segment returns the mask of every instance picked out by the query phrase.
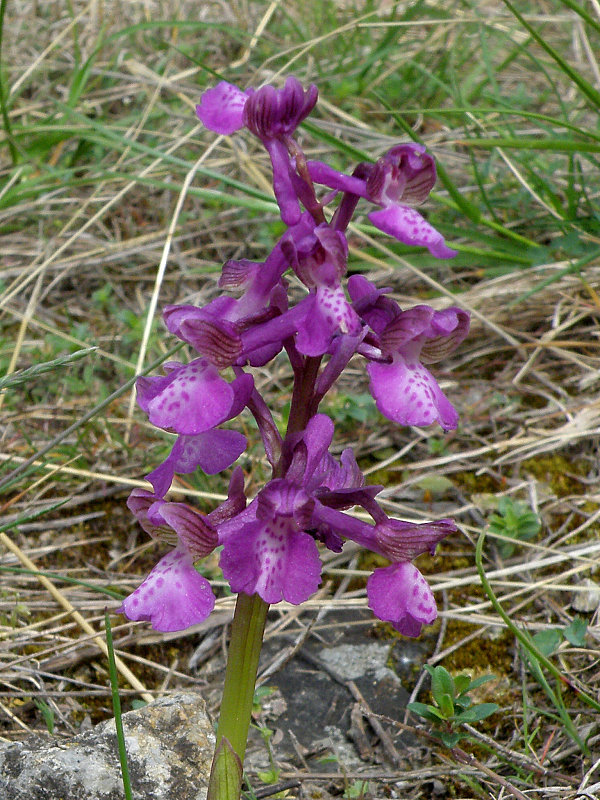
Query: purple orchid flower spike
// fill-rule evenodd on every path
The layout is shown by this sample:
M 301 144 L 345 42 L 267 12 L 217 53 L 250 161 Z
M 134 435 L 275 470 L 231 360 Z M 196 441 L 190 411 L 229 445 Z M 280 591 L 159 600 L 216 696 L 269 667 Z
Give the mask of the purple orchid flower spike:
M 422 362 L 431 363 L 449 355 L 467 335 L 469 327 L 469 315 L 460 308 L 450 308 L 439 312 L 427 306 L 418 306 L 403 312 L 393 300 L 385 297 L 361 276 L 352 276 L 348 283 L 350 294 L 360 312 L 379 339 L 382 357 L 380 361 L 372 360 L 367 364 L 371 392 L 381 413 L 388 418 L 403 425 L 428 425 L 436 421 L 446 430 L 454 429 L 458 422 L 458 414 L 442 392 L 433 376 Z
M 297 127 L 314 108 L 318 97 L 317 87 L 312 83 L 306 91 L 297 79 L 290 75 L 281 90 L 268 85 L 252 90 L 243 91 L 234 85 L 223 82 L 203 94 L 196 114 L 206 127 L 225 136 L 245 126 L 261 140 L 270 157 L 272 164 L 274 193 L 281 210 L 282 220 L 289 225 L 294 225 L 299 221 L 301 214 L 297 193 L 305 194 L 304 181 L 297 175 L 294 154 L 297 149 L 291 138 Z
M 143 620 L 150 621 L 155 630 L 167 632 L 181 630 L 205 620 L 214 608 L 215 599 L 209 582 L 194 569 L 194 561 L 207 555 L 218 545 L 217 531 L 199 514 L 183 504 L 166 502 L 141 489 L 135 489 L 127 503 L 146 531 L 156 538 L 166 538 L 165 533 L 170 531 L 174 536 L 176 543 L 175 549 L 163 556 L 147 577 L 133 593 L 126 597 L 118 611 L 134 621 Z

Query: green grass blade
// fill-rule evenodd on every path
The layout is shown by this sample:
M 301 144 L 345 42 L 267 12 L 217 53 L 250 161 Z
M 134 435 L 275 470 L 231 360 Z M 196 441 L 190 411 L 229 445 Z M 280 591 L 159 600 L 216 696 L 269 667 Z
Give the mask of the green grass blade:
M 50 371 L 54 371 L 56 367 L 68 365 L 83 358 L 89 354 L 96 351 L 98 347 L 92 347 L 80 350 L 68 355 L 58 357 L 50 361 L 41 363 L 15 372 L 0 379 L 0 391 L 12 386 L 18 385 L 32 381 L 38 376 Z
M 33 462 L 42 457 L 52 450 L 63 440 L 93 418 L 101 411 L 133 387 L 138 376 L 134 376 L 85 414 L 77 421 L 60 433 L 32 456 L 17 467 L 8 475 L 0 480 L 0 489 L 11 483 L 31 466 Z M 182 341 L 167 351 L 158 359 L 141 372 L 140 376 L 145 375 L 154 370 L 185 345 Z
M 550 285 L 567 275 L 580 271 L 582 267 L 593 261 L 600 256 L 600 247 L 593 249 L 589 254 L 570 265 L 541 281 L 535 286 L 511 302 L 508 307 L 512 307 L 521 303 L 527 300 Z
M 125 598 L 124 594 L 104 587 L 95 585 L 85 581 L 70 577 L 42 570 L 32 570 L 22 567 L 0 566 L 0 573 L 8 573 L 29 575 L 36 576 L 42 576 L 54 581 L 58 581 L 82 587 L 107 596 L 114 600 L 121 601 Z M 15 521 L 11 526 L 4 526 L 0 530 L 5 530 L 18 524 L 23 521 L 21 519 L 19 522 Z
M 595 710 L 600 712 L 600 703 L 591 696 L 572 684 L 554 664 L 539 649 L 528 632 L 515 625 L 498 600 L 487 578 L 483 565 L 483 548 L 486 536 L 485 530 L 482 530 L 477 541 L 475 556 L 476 567 L 484 590 L 494 609 L 499 615 L 518 641 L 523 645 L 532 658 L 551 673 L 556 679 L 564 683 L 575 691 L 578 697 L 586 704 Z
M 11 126 L 10 118 L 8 113 L 7 102 L 8 93 L 5 88 L 4 84 L 2 64 L 2 50 L 4 27 L 4 21 L 6 6 L 6 0 L 0 0 L 0 107 L 9 149 L 13 165 L 17 165 L 19 158 L 18 151 L 14 142 Z
M 559 0 L 562 4 L 575 12 L 588 24 L 597 32 L 600 33 L 600 24 L 597 19 L 592 16 L 585 8 L 573 0 Z
M 581 91 L 592 103 L 595 107 L 600 108 L 600 93 L 573 68 L 568 63 L 555 48 L 550 45 L 541 35 L 517 10 L 509 0 L 502 0 L 511 12 L 538 43 L 558 65 L 563 72 L 570 77 L 573 82 L 578 86 Z
M 122 776 L 125 800 L 132 800 L 131 784 L 128 767 L 125 739 L 122 722 L 121 706 L 119 693 L 118 678 L 118 674 L 115 659 L 111 626 L 108 611 L 105 611 L 105 620 L 106 640 L 108 652 L 109 670 L 113 708 L 118 746 L 119 758 Z

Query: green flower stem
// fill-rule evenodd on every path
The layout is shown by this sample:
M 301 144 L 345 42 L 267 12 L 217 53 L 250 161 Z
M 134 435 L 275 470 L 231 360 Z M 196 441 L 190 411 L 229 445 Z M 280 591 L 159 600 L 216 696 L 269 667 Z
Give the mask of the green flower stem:
M 238 596 L 232 627 L 221 707 L 216 739 L 217 755 L 224 750 L 218 746 L 225 739 L 243 764 L 252 710 L 255 683 L 266 618 L 269 607 L 257 594 L 251 596 L 241 593 Z M 232 792 L 230 783 L 226 792 L 224 787 L 217 793 L 214 786 L 209 786 L 209 796 L 219 800 L 238 800 L 239 790 Z M 211 785 L 217 772 L 214 768 L 211 777 Z

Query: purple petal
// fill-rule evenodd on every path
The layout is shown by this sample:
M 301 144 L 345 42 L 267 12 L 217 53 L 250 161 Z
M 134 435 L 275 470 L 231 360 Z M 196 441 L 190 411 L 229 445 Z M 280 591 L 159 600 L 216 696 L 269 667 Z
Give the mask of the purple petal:
M 469 313 L 456 307 L 452 307 L 443 311 L 435 312 L 429 331 L 429 338 L 423 345 L 421 352 L 421 360 L 425 363 L 433 363 L 447 357 L 462 342 L 469 332 L 470 318 Z
M 422 625 L 431 623 L 438 617 L 434 596 L 427 582 L 416 567 L 408 562 L 402 562 L 385 568 L 376 569 L 368 580 L 367 591 L 369 606 L 377 617 L 392 624 L 394 628 L 404 635 L 414 637 L 420 634 Z
M 370 200 L 384 207 L 400 201 L 410 205 L 422 203 L 428 196 L 436 181 L 436 169 L 433 157 L 425 151 L 425 146 L 413 143 L 405 143 L 392 148 L 374 165 L 367 179 L 367 191 Z
M 391 205 L 385 208 L 369 213 L 368 217 L 374 226 L 389 235 L 408 245 L 427 247 L 433 256 L 440 258 L 449 258 L 455 256 L 456 252 L 446 246 L 442 235 L 432 226 L 414 209 L 401 205 Z
M 274 139 L 264 142 L 271 159 L 273 175 L 273 190 L 280 209 L 282 221 L 289 226 L 293 226 L 299 222 L 302 215 L 297 195 L 294 188 L 290 173 L 292 169 L 292 163 L 286 147 L 281 141 Z
M 157 521 L 151 520 L 148 515 L 149 509 L 156 504 L 159 498 L 146 490 L 142 489 L 134 489 L 131 493 L 127 501 L 127 506 L 137 519 L 141 526 L 148 534 L 154 538 L 161 538 L 161 536 L 172 534 L 168 526 L 164 525 L 161 519 Z
M 336 170 L 324 162 L 316 161 L 307 161 L 307 167 L 312 181 L 321 184 L 338 191 L 348 192 L 358 196 L 367 197 L 366 181 L 353 176 L 349 176 Z
M 209 129 L 223 135 L 229 135 L 244 127 L 243 114 L 246 102 L 251 92 L 245 92 L 234 85 L 223 81 L 203 93 L 200 104 L 196 106 L 196 113 L 201 122 Z
M 162 518 L 177 534 L 179 541 L 183 543 L 194 560 L 206 556 L 213 551 L 218 544 L 217 530 L 200 514 L 185 504 L 179 503 L 163 502 L 160 507 L 159 513 Z
M 320 286 L 312 296 L 304 322 L 300 328 L 296 340 L 296 347 L 302 354 L 310 356 L 320 356 L 329 350 L 334 334 L 344 334 L 355 336 L 361 331 L 360 319 L 348 301 L 341 286 L 334 287 Z
M 214 597 L 209 582 L 197 572 L 190 556 L 183 547 L 179 547 L 162 558 L 138 588 L 123 601 L 117 613 L 123 613 L 131 620 L 149 620 L 155 630 L 166 632 L 183 630 L 190 626 L 201 622 L 208 617 L 214 606 Z
M 456 531 L 456 526 L 452 519 L 444 519 L 430 523 L 413 523 L 395 519 L 388 519 L 384 522 L 378 523 L 375 527 L 375 539 L 380 552 L 392 561 L 411 561 L 422 553 L 428 552 L 433 555 L 438 542 L 449 534 Z
M 248 128 L 265 143 L 276 138 L 283 138 L 293 133 L 302 120 L 313 110 L 318 98 L 318 89 L 313 83 L 305 91 L 301 83 L 294 76 L 288 76 L 283 89 L 276 89 L 270 85 L 265 85 L 254 92 L 244 111 L 244 121 Z
M 315 471 L 322 461 L 332 441 L 334 432 L 334 425 L 330 417 L 324 414 L 317 414 L 309 420 L 302 437 L 307 449 L 307 460 L 305 473 L 303 483 L 309 482 Z
M 458 423 L 458 414 L 442 392 L 432 374 L 418 361 L 407 362 L 401 357 L 390 365 L 373 362 L 367 365 L 371 381 L 370 389 L 380 412 L 389 419 L 403 425 L 413 425 L 417 426 L 428 425 L 436 421 L 446 430 L 455 429 Z
M 147 405 L 149 419 L 152 424 L 162 428 L 170 428 L 181 434 L 194 435 L 208 430 L 226 419 L 234 398 L 234 393 L 231 387 L 205 359 L 198 359 L 182 367 L 165 379 L 157 379 L 168 383 L 161 385 L 161 390 Z
M 295 604 L 303 603 L 316 591 L 320 583 L 321 563 L 316 543 L 310 535 L 297 529 L 282 516 L 271 520 L 260 520 L 246 524 L 238 532 L 228 536 L 223 549 L 220 563 L 224 576 L 229 582 L 232 592 L 257 593 L 267 603 L 276 603 L 282 600 Z
M 153 485 L 155 496 L 164 497 L 170 487 L 175 474 L 189 474 L 199 468 L 208 475 L 216 474 L 228 468 L 241 454 L 247 447 L 247 438 L 238 431 L 213 429 L 196 435 L 182 435 L 178 437 L 168 458 L 154 470 L 145 477 Z
M 244 491 L 244 477 L 242 469 L 238 466 L 232 472 L 229 483 L 227 500 L 208 514 L 207 518 L 212 525 L 219 526 L 224 522 L 240 514 L 245 510 L 247 501 Z

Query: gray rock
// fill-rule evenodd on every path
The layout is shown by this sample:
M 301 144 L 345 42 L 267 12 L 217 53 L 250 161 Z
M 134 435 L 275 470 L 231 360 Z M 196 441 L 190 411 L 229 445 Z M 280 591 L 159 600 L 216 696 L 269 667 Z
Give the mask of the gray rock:
M 197 694 L 179 693 L 158 700 L 141 709 L 123 714 L 123 721 L 133 797 L 137 800 L 205 800 L 214 743 L 213 729 L 202 698 Z M 114 720 L 110 720 L 68 740 L 34 736 L 20 742 L 0 745 L 0 798 L 6 800 L 123 800 L 124 796 Z
M 600 586 L 590 578 L 585 578 L 579 585 L 578 590 L 574 591 L 572 595 L 571 606 L 575 611 L 582 613 L 587 613 L 595 611 L 600 605 Z

